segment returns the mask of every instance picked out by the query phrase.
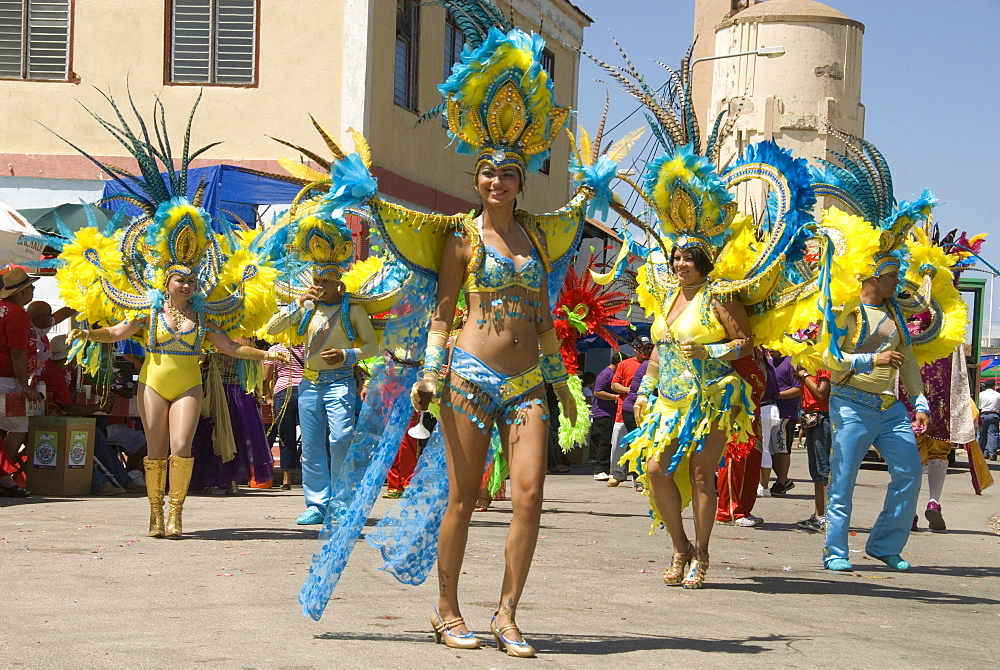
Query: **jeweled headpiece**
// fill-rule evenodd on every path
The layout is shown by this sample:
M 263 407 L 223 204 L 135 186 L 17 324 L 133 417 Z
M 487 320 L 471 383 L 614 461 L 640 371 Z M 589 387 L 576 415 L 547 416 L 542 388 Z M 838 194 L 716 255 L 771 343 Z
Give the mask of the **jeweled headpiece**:
M 477 156 L 477 171 L 481 164 L 488 163 L 497 168 L 513 166 L 524 176 L 541 168 L 548 155 L 553 139 L 566 123 L 571 109 L 556 106 L 553 83 L 540 62 L 545 41 L 537 34 L 528 34 L 516 28 L 505 33 L 492 26 L 482 42 L 475 48 L 466 45 L 461 61 L 453 66 L 452 73 L 439 89 L 444 97 L 449 136 L 458 141 L 456 151 Z
M 306 215 L 296 222 L 292 244 L 295 252 L 301 260 L 311 263 L 314 276 L 327 277 L 338 279 L 349 266 L 354 257 L 355 246 L 350 228 L 341 219 L 331 220 L 312 215 Z

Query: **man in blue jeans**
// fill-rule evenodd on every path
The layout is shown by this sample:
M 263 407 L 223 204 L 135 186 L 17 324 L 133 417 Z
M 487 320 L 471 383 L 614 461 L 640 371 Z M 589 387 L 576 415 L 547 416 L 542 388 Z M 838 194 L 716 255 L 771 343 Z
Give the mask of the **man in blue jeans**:
M 900 312 L 894 297 L 899 279 L 899 260 L 891 254 L 876 255 L 874 273 L 862 281 L 861 304 L 848 318 L 846 335 L 840 338 L 841 359 L 827 352 L 826 359 L 832 373 L 829 406 L 834 433 L 827 502 L 827 530 L 824 551 L 824 566 L 829 570 L 848 571 L 854 569 L 849 560 L 848 538 L 854 486 L 863 458 L 869 447 L 873 444 L 888 464 L 890 480 L 882 511 L 871 530 L 866 546 L 866 554 L 897 570 L 907 570 L 911 567 L 900 555 L 908 539 L 920 489 L 922 469 L 914 432 L 926 430 L 929 408 L 924 394 L 920 371 L 911 348 L 907 328 L 898 318 Z M 898 376 L 917 410 L 912 425 L 906 409 L 895 395 Z
M 980 418 L 982 422 L 979 432 L 978 440 L 985 456 L 991 460 L 996 461 L 1000 447 L 1000 393 L 995 390 L 996 381 L 991 379 L 984 382 L 984 389 L 980 392 L 979 403 Z
M 336 488 L 355 426 L 358 389 L 354 373 L 354 364 L 377 353 L 377 339 L 371 320 L 361 305 L 350 302 L 340 277 L 353 258 L 353 244 L 350 228 L 338 221 L 317 221 L 317 225 L 301 224 L 294 235 L 294 246 L 301 258 L 312 261 L 312 284 L 295 303 L 272 319 L 267 328 L 271 335 L 293 327 L 305 337 L 302 380 L 298 389 L 298 406 L 302 445 L 302 482 L 306 509 L 295 522 L 300 525 L 322 524 L 328 514 L 336 514 L 341 505 Z

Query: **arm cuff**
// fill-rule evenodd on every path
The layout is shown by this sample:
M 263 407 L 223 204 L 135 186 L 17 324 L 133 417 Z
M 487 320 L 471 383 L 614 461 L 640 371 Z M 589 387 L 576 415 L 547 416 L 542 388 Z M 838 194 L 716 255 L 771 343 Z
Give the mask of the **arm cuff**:
M 855 354 L 851 356 L 851 370 L 857 373 L 864 374 L 872 372 L 874 366 L 875 354 Z
M 922 394 L 914 397 L 912 402 L 915 412 L 921 412 L 930 415 L 929 404 L 925 396 Z
M 344 366 L 349 367 L 354 367 L 357 363 L 359 352 L 360 350 L 356 348 L 351 348 L 349 349 L 344 349 L 345 358 L 344 362 Z

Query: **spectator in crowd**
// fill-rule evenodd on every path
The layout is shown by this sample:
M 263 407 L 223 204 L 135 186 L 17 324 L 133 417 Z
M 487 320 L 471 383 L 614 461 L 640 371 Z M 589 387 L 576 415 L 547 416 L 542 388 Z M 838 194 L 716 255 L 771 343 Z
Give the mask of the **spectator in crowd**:
M 29 386 L 29 372 L 36 367 L 36 336 L 30 319 L 24 308 L 31 300 L 37 278 L 29 277 L 22 268 L 14 267 L 0 275 L 0 393 L 24 393 L 28 402 L 38 402 L 42 397 Z M 4 440 L 5 452 L 0 460 L 0 497 L 26 497 L 28 493 L 24 487 L 16 484 L 13 476 L 18 470 L 19 452 L 28 432 L 28 417 L 0 417 L 0 430 L 5 432 Z
M 302 379 L 304 355 L 304 345 L 288 346 L 276 343 L 268 351 L 283 351 L 289 353 L 290 359 L 288 363 L 269 361 L 264 361 L 264 394 L 271 402 L 273 409 L 273 421 L 268 436 L 268 443 L 273 444 L 276 436 L 280 447 L 280 465 L 282 473 L 281 489 L 290 490 L 292 482 L 292 473 L 301 470 L 300 450 L 297 434 L 299 424 L 298 407 L 298 386 Z
M 618 418 L 623 424 L 617 435 L 613 436 L 613 447 L 611 457 L 611 475 L 607 485 L 611 487 L 617 486 L 629 477 L 625 469 L 619 462 L 625 451 L 622 445 L 623 437 L 635 429 L 634 405 L 638 390 L 648 364 L 648 357 L 652 349 L 652 342 L 648 337 L 640 336 L 634 344 L 635 355 L 631 358 L 623 360 L 616 370 L 612 382 L 612 390 L 619 394 Z M 642 491 L 642 485 L 638 483 L 633 472 L 633 479 L 637 490 Z
M 581 375 L 582 393 L 587 403 L 589 408 L 593 406 L 594 396 L 594 385 L 596 381 L 596 374 L 590 371 L 586 371 Z
M 767 384 L 761 407 L 761 416 L 763 439 L 761 474 L 758 496 L 784 495 L 796 485 L 788 476 L 790 465 L 790 431 L 798 415 L 801 393 L 801 382 L 791 362 L 791 358 L 773 350 L 765 357 Z M 769 487 L 772 464 L 775 472 L 776 482 Z
M 814 513 L 808 518 L 795 524 L 801 529 L 819 532 L 826 531 L 825 507 L 826 487 L 830 472 L 830 458 L 832 446 L 832 428 L 829 414 L 830 372 L 826 370 L 818 370 L 814 377 L 804 370 L 798 371 L 802 384 L 802 423 L 804 427 L 809 471 L 814 487 Z
M 984 389 L 980 392 L 979 403 L 979 408 L 981 423 L 978 440 L 988 460 L 996 461 L 1000 450 L 1000 392 L 996 392 L 996 382 L 993 378 L 984 382 Z
M 618 394 L 612 390 L 611 383 L 615 372 L 624 356 L 619 352 L 612 352 L 610 364 L 598 373 L 594 385 L 594 403 L 591 409 L 590 456 L 595 462 L 594 480 L 609 481 L 610 461 L 613 429 L 618 407 Z
M 51 357 L 51 350 L 48 335 L 52 328 L 57 324 L 75 314 L 76 311 L 68 307 L 63 307 L 53 312 L 50 304 L 44 301 L 33 301 L 27 305 L 25 309 L 31 321 L 35 332 L 37 359 L 36 369 L 30 372 L 30 376 L 37 374 L 41 371 L 45 364 Z

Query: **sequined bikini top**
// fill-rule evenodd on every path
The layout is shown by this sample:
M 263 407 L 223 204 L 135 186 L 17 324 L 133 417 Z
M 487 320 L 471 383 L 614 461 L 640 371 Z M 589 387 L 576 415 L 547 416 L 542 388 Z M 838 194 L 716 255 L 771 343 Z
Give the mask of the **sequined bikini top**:
M 485 245 L 483 261 L 478 272 L 468 274 L 465 284 L 465 291 L 471 293 L 490 293 L 504 290 L 516 286 L 533 291 L 540 291 L 545 272 L 533 246 L 528 260 L 519 268 L 514 260 L 504 256 L 492 246 Z
M 148 352 L 153 353 L 177 355 L 199 355 L 202 341 L 205 330 L 202 324 L 202 315 L 198 314 L 197 321 L 191 330 L 184 332 L 178 332 L 169 327 L 162 312 L 159 312 L 156 317 L 156 329 L 150 329 L 147 345 Z

